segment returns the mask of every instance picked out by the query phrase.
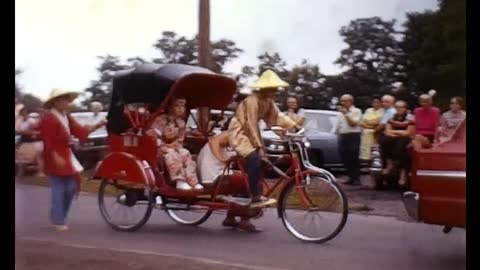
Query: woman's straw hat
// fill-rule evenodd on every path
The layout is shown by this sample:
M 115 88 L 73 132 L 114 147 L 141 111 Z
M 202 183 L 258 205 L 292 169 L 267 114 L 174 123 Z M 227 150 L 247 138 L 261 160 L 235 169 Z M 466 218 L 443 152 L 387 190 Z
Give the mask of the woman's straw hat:
M 53 101 L 58 98 L 60 97 L 69 96 L 70 98 L 70 102 L 71 102 L 79 96 L 79 93 L 74 91 L 57 88 L 55 88 L 50 92 L 49 96 L 45 102 L 44 105 L 46 108 L 51 107 Z
M 277 74 L 271 70 L 266 70 L 266 71 L 262 73 L 262 74 L 258 80 L 252 84 L 249 85 L 251 88 L 260 90 L 264 89 L 273 88 L 288 87 L 289 85 L 288 83 L 279 78 Z

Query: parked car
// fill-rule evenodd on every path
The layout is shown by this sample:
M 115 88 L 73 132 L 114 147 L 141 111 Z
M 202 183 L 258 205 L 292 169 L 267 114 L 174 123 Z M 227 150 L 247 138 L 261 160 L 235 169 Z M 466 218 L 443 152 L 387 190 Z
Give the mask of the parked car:
M 305 120 L 304 127 L 306 131 L 306 136 L 310 143 L 309 151 L 309 157 L 312 163 L 320 167 L 333 171 L 344 171 L 344 166 L 338 151 L 338 141 L 336 131 L 341 113 L 336 111 L 322 110 L 317 110 L 305 109 Z M 281 150 L 287 147 L 271 140 L 279 138 L 273 131 L 265 130 L 265 125 L 261 123 L 262 135 L 265 143 L 267 154 L 273 154 L 283 151 Z M 368 163 L 361 163 L 362 172 L 368 172 Z
M 108 147 L 107 140 L 107 130 L 103 127 L 95 131 L 90 134 L 87 141 L 82 143 L 79 142 L 78 139 L 74 139 L 76 143 L 74 145 L 74 151 L 77 157 L 82 164 L 86 169 L 91 169 L 102 159 L 105 154 Z M 93 116 L 93 112 L 77 112 L 70 115 L 75 118 L 79 123 L 83 125 L 90 124 L 92 120 Z M 107 114 L 106 112 L 101 112 L 100 115 L 106 118 Z

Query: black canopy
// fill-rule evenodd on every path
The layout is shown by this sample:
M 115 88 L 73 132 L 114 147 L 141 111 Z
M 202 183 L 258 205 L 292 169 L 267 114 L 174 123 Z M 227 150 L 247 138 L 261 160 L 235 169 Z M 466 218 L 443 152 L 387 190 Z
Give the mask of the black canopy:
M 236 89 L 236 84 L 235 80 L 222 75 L 217 74 L 205 68 L 180 64 L 163 64 L 165 65 L 147 63 L 140 65 L 134 68 L 118 72 L 116 76 L 113 80 L 113 89 L 108 117 L 108 123 L 107 128 L 109 132 L 119 134 L 126 131 L 130 126 L 123 112 L 124 105 L 134 103 L 144 103 L 149 105 L 152 112 L 164 107 L 169 100 L 176 97 L 183 97 L 187 99 L 187 106 L 190 108 L 205 106 L 215 109 L 223 109 L 230 103 Z

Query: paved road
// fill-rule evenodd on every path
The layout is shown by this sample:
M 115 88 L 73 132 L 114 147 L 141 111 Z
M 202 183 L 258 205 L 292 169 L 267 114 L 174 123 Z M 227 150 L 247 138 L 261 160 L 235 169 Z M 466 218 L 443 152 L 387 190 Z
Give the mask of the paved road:
M 16 233 L 17 241 L 48 241 L 53 245 L 65 245 L 78 248 L 98 249 L 116 254 L 127 252 L 144 256 L 158 256 L 158 269 L 168 269 L 162 267 L 162 256 L 179 259 L 186 265 L 196 264 L 190 260 L 202 263 L 214 266 L 224 266 L 230 269 L 291 269 L 297 270 L 322 268 L 331 270 L 340 269 L 439 269 L 465 269 L 465 230 L 455 229 L 449 234 L 442 234 L 441 227 L 402 221 L 392 217 L 370 216 L 352 214 L 341 234 L 326 244 L 305 244 L 295 239 L 285 230 L 273 211 L 267 213 L 257 224 L 267 230 L 260 234 L 249 234 L 221 228 L 222 215 L 214 215 L 200 227 L 189 227 L 177 225 L 162 212 L 158 211 L 153 214 L 150 220 L 141 230 L 134 233 L 125 233 L 115 232 L 106 225 L 99 213 L 95 196 L 82 194 L 72 209 L 71 232 L 52 232 L 48 225 L 48 190 L 43 187 L 16 185 Z M 17 253 L 17 261 L 22 261 L 21 253 Z M 138 267 L 138 269 L 152 269 Z

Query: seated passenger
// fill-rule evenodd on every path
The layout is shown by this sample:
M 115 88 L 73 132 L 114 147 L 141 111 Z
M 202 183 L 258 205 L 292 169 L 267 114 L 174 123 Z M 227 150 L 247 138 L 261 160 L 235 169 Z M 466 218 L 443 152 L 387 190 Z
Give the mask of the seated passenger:
M 218 178 L 224 174 L 233 174 L 231 170 L 225 171 L 227 160 L 236 155 L 235 151 L 229 149 L 229 135 L 228 131 L 225 131 L 220 134 L 209 139 L 209 141 L 201 150 L 197 158 L 199 173 L 202 183 L 214 183 Z M 261 231 L 251 223 L 249 217 L 243 216 L 239 213 L 232 210 L 229 210 L 222 224 L 225 227 L 237 228 L 249 232 L 257 232 Z M 236 220 L 236 216 L 241 216 L 241 221 L 239 222 Z M 248 198 L 248 194 L 241 194 L 244 195 Z
M 400 177 L 398 182 L 400 186 L 405 186 L 407 181 L 407 173 L 410 168 L 410 158 L 407 149 L 415 132 L 415 121 L 413 116 L 407 112 L 407 106 L 406 102 L 400 100 L 395 103 L 396 114 L 388 121 L 384 135 L 381 140 L 381 147 L 387 160 L 387 166 L 383 172 L 383 174 L 388 175 L 395 169 L 400 170 Z
M 226 163 L 230 157 L 237 155 L 234 151 L 229 151 L 228 147 L 229 145 L 228 136 L 229 136 L 228 132 L 223 132 L 209 139 L 208 143 L 202 148 L 197 158 L 198 170 L 200 177 L 202 183 L 212 183 L 216 181 L 218 177 L 224 173 Z
M 157 117 L 152 124 L 152 128 L 160 139 L 160 150 L 163 154 L 169 175 L 172 180 L 176 182 L 176 189 L 189 190 L 193 189 L 200 190 L 204 187 L 199 183 L 196 171 L 196 165 L 192 158 L 190 153 L 187 149 L 183 147 L 183 143 L 186 131 L 186 124 L 184 118 L 186 111 L 186 100 L 182 98 L 176 98 L 169 106 L 166 114 L 163 114 Z

